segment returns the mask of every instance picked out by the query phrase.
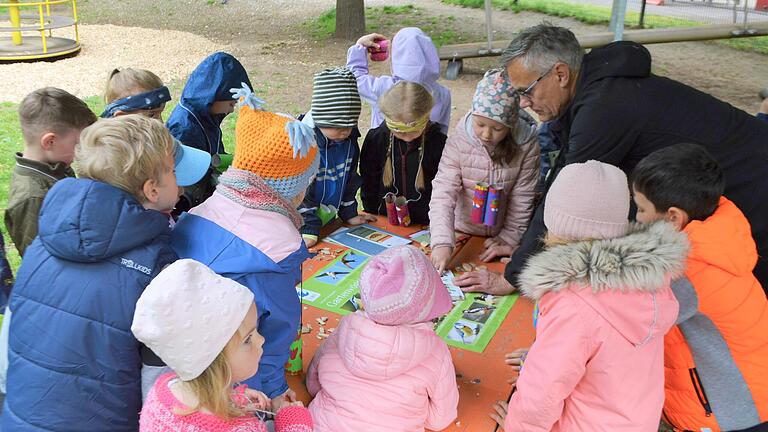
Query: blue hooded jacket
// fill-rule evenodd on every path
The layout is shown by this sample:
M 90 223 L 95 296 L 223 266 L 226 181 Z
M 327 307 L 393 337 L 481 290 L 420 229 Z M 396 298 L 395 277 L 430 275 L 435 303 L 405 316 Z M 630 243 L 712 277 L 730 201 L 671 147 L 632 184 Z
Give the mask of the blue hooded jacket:
M 262 391 L 272 399 L 288 390 L 284 366 L 290 355 L 290 344 L 295 340 L 301 320 L 301 305 L 295 287 L 301 280 L 301 263 L 310 256 L 302 241 L 300 248 L 279 262 L 275 261 L 258 249 L 212 221 L 194 214 L 184 213 L 173 230 L 172 247 L 181 258 L 190 258 L 205 264 L 218 274 L 236 281 L 253 291 L 258 313 L 258 331 L 265 339 L 262 358 L 256 375 L 244 382 L 250 387 Z
M 231 88 L 241 88 L 243 82 L 252 88 L 246 71 L 240 62 L 230 54 L 222 52 L 217 52 L 204 59 L 193 71 L 190 75 L 184 89 L 179 103 L 172 112 L 167 122 L 167 126 L 172 135 L 184 144 L 208 152 L 212 155 L 225 153 L 220 126 L 226 115 L 210 115 L 209 110 L 211 105 L 217 101 L 227 101 L 232 100 Z
M 10 300 L 13 314 L 9 337 L 7 395 L 2 416 L 2 431 L 137 431 L 141 401 L 141 345 L 131 333 L 135 304 L 150 281 L 162 268 L 177 258 L 169 247 L 170 233 L 168 217 L 157 211 L 147 210 L 131 195 L 111 185 L 87 179 L 69 179 L 58 181 L 46 196 L 40 215 L 39 234 L 26 251 Z

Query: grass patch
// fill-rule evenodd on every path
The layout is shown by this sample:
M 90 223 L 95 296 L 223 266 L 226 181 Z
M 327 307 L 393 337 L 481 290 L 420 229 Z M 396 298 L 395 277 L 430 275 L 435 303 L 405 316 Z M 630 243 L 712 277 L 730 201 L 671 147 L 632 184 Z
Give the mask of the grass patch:
M 573 18 L 579 21 L 589 24 L 609 24 L 611 15 L 611 8 L 584 4 L 578 4 L 560 0 L 492 0 L 493 6 L 498 9 L 516 12 L 523 11 L 531 11 L 546 14 L 552 16 Z M 768 36 L 719 40 L 713 42 L 740 50 L 768 54 Z M 651 14 L 646 14 L 644 28 L 664 28 L 698 26 L 702 24 L 695 21 Z M 484 8 L 484 0 L 442 0 L 443 3 L 473 8 Z M 638 28 L 640 13 L 628 11 L 625 17 L 625 27 L 630 28 Z
M 391 34 L 403 27 L 418 27 L 430 36 L 437 47 L 449 44 L 466 42 L 471 40 L 471 36 L 455 30 L 455 16 L 428 16 L 422 8 L 412 5 L 398 6 L 366 7 L 366 32 L 374 32 L 386 34 Z M 315 40 L 323 40 L 333 37 L 335 30 L 336 12 L 335 8 L 322 13 L 318 18 L 305 22 L 302 26 Z

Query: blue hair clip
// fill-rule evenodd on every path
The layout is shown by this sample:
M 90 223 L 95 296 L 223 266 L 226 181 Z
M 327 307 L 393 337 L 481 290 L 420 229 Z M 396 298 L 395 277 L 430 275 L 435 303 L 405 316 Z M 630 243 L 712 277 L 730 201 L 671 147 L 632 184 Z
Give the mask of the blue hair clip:
M 241 82 L 242 88 L 232 88 L 229 90 L 232 94 L 232 98 L 238 101 L 238 106 L 243 107 L 241 106 L 247 105 L 254 110 L 261 110 L 264 105 L 265 105 L 265 101 L 261 99 L 256 96 L 245 82 Z
M 306 157 L 311 147 L 316 145 L 316 136 L 313 128 L 297 120 L 286 123 L 285 129 L 289 136 L 289 141 L 293 148 L 293 157 L 296 158 L 297 153 L 302 158 Z

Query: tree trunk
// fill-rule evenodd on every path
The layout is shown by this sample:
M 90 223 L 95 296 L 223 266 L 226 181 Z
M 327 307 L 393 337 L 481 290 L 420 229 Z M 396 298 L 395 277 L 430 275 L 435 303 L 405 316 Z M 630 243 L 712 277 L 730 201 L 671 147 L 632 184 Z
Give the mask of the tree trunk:
M 364 0 L 336 0 L 336 24 L 335 37 L 350 40 L 356 39 L 363 35 L 365 31 L 365 15 Z

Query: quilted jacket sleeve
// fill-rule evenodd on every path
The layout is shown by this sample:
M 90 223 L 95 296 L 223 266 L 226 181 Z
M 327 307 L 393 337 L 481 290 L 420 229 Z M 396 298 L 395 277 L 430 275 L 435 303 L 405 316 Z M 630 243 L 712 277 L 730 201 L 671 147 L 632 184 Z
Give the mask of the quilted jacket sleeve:
M 318 372 L 321 361 L 328 353 L 338 351 L 337 333 L 332 333 L 320 346 L 315 353 L 307 371 L 306 382 L 306 386 L 309 393 L 313 398 L 322 388 L 319 378 L 319 374 Z
M 436 430 L 441 430 L 449 426 L 457 416 L 457 409 L 459 397 L 454 366 L 448 347 L 444 344 L 441 344 L 441 360 L 440 371 L 436 382 L 434 388 L 429 389 L 429 403 L 427 417 L 425 425 L 427 429 Z
M 447 141 L 440 160 L 437 174 L 432 183 L 433 188 L 429 212 L 431 244 L 433 248 L 439 246 L 448 246 L 453 247 L 455 243 L 455 210 L 459 194 L 462 193 L 461 156 L 458 142 L 461 138 L 454 134 Z
M 504 426 L 505 432 L 542 432 L 549 431 L 562 415 L 565 401 L 585 374 L 588 361 L 595 349 L 592 337 L 595 312 L 585 303 L 577 298 L 574 294 L 566 291 L 546 294 L 540 301 L 540 314 L 538 319 L 536 339 L 529 352 L 517 383 L 517 390 L 510 399 L 507 415 Z
M 532 214 L 536 188 L 539 178 L 540 156 L 540 148 L 535 134 L 529 142 L 521 146 L 522 156 L 522 162 L 517 179 L 510 193 L 505 216 L 504 224 L 498 236 L 508 244 L 515 248 L 519 245 L 523 235 L 528 227 Z

